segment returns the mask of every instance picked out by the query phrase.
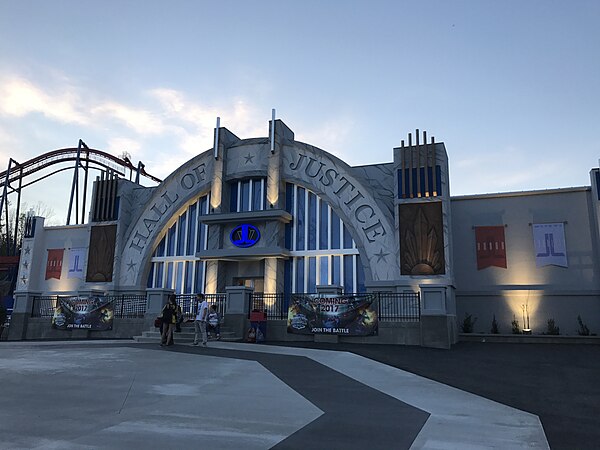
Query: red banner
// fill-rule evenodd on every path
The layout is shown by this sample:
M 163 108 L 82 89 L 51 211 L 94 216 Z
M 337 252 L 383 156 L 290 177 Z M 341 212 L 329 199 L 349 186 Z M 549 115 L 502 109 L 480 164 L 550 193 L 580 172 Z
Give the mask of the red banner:
M 503 268 L 507 268 L 504 226 L 483 226 L 479 227 L 475 227 L 477 262 L 477 269 L 480 270 L 489 267 L 494 266 Z
M 46 272 L 45 279 L 47 280 L 53 278 L 60 279 L 61 277 L 63 257 L 64 253 L 64 249 L 48 249 L 48 256 Z

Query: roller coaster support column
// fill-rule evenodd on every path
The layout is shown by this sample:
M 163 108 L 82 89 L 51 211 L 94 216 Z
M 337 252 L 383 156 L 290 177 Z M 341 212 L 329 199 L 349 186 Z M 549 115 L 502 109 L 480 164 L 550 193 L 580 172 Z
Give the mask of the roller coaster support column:
M 86 152 L 86 156 L 85 160 L 86 162 L 84 170 L 84 186 L 82 206 L 81 223 L 84 224 L 85 222 L 86 197 L 87 192 L 88 180 L 89 158 L 89 148 L 86 144 L 82 142 L 82 143 L 85 148 Z
M 78 183 L 78 175 L 80 163 L 80 156 L 82 144 L 85 145 L 81 139 L 79 141 L 76 159 L 72 185 L 71 191 L 66 225 L 70 225 L 71 213 L 72 212 L 73 200 L 75 193 L 77 193 L 76 208 L 75 219 L 77 223 L 78 219 L 78 192 L 79 188 Z
M 23 170 L 22 165 L 19 168 L 19 176 L 18 183 L 19 185 L 17 189 L 16 188 L 17 196 L 16 212 L 15 219 L 14 236 L 13 245 L 13 250 L 12 254 L 17 256 L 17 246 L 18 240 L 17 242 L 19 227 L 21 193 Z
M 6 172 L 6 177 L 4 183 L 2 196 L 0 200 L 0 218 L 1 216 L 3 211 L 4 205 L 7 201 L 8 189 L 9 179 L 11 171 L 11 167 L 14 160 L 10 157 L 8 168 Z
M 143 170 L 144 170 L 145 166 L 141 161 L 138 161 L 137 171 L 135 181 L 136 184 L 139 184 L 140 180 L 140 175 Z

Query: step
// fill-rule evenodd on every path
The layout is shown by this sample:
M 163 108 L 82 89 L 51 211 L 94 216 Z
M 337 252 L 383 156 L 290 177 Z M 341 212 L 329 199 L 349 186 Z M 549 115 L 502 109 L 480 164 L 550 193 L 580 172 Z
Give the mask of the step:
M 160 343 L 161 335 L 157 328 L 150 331 L 144 331 L 141 336 L 134 336 L 133 338 L 136 342 L 147 343 Z M 182 327 L 182 332 L 174 333 L 174 339 L 176 343 L 193 343 L 195 336 L 195 332 L 186 330 L 187 327 Z M 220 337 L 221 335 L 221 341 L 233 342 L 240 341 L 242 338 L 235 335 L 235 332 L 227 330 L 221 330 Z M 209 339 L 209 341 L 217 341 L 214 339 Z
M 152 343 L 159 344 L 161 340 L 159 335 L 155 337 L 153 336 L 136 336 L 132 338 L 139 343 Z M 230 336 L 221 336 L 220 340 L 209 339 L 208 343 L 209 342 L 239 342 L 243 339 L 233 336 L 229 337 Z M 194 339 L 193 338 L 189 339 L 181 339 L 175 338 L 175 344 L 189 344 L 193 343 Z

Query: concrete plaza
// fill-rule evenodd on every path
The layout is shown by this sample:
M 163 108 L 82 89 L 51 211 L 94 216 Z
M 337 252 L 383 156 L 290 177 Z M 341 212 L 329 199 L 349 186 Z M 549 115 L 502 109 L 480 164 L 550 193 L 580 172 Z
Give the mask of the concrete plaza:
M 180 344 L 167 349 L 151 344 L 136 344 L 129 341 L 104 341 L 62 342 L 0 342 L 0 448 L 6 449 L 177 448 L 261 449 L 272 448 L 379 448 L 418 449 L 549 448 L 544 430 L 537 416 L 353 353 L 328 350 L 214 342 L 207 349 Z M 385 346 L 389 350 L 402 348 Z

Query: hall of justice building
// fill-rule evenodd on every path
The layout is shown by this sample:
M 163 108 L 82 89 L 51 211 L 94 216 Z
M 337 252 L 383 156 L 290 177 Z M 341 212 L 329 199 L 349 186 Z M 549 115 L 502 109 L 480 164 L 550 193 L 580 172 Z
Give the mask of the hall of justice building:
M 577 335 L 582 323 L 594 332 L 600 330 L 600 298 L 598 257 L 599 169 L 591 170 L 591 186 L 573 188 L 450 197 L 448 161 L 445 145 L 417 130 L 392 151 L 393 162 L 353 167 L 318 147 L 295 140 L 293 131 L 280 120 L 270 120 L 267 137 L 241 139 L 224 127 L 215 128 L 214 146 L 185 163 L 155 187 L 145 187 L 109 173 L 95 184 L 88 224 L 45 228 L 43 218 L 37 217 L 23 242 L 10 339 L 90 336 L 91 330 L 52 330 L 41 301 L 67 295 L 109 295 L 117 299 L 112 330 L 99 332 L 95 337 L 138 336 L 152 328 L 152 322 L 170 293 L 176 293 L 187 316 L 193 317 L 192 294 L 203 293 L 218 304 L 226 325 L 235 338 L 244 338 L 252 309 L 267 312 L 267 340 L 312 340 L 419 345 L 447 348 L 457 341 L 462 328 L 473 324 L 473 331 L 489 333 L 495 325 L 498 333 L 544 333 L 551 318 L 562 334 Z M 328 295 L 373 294 L 371 307 L 378 319 L 378 331 L 368 336 L 304 335 L 288 333 L 288 309 L 295 293 Z M 119 313 L 132 307 L 129 298 L 139 302 L 134 314 Z M 50 265 L 55 275 L 48 277 Z

